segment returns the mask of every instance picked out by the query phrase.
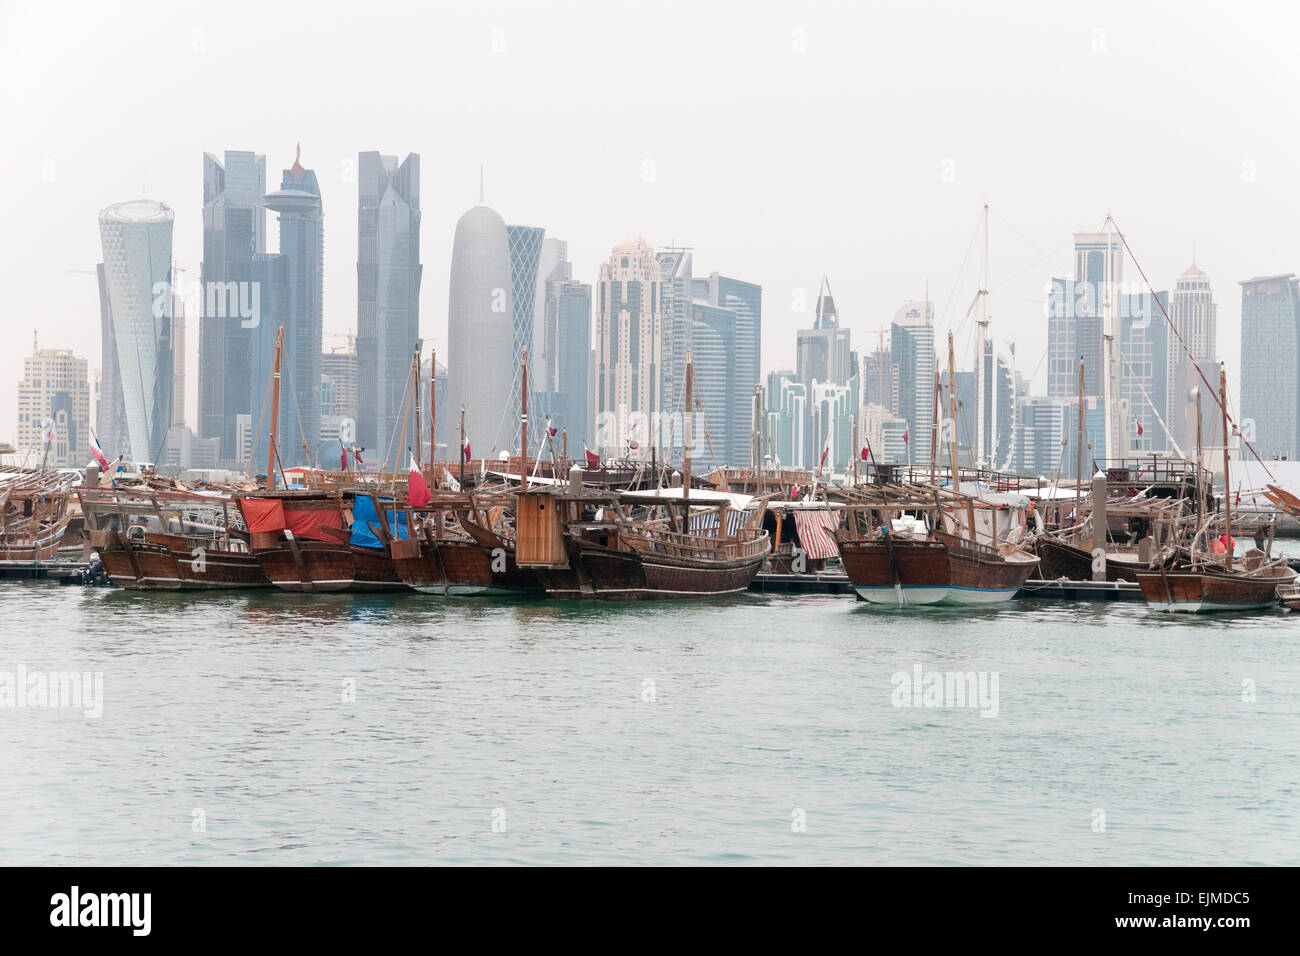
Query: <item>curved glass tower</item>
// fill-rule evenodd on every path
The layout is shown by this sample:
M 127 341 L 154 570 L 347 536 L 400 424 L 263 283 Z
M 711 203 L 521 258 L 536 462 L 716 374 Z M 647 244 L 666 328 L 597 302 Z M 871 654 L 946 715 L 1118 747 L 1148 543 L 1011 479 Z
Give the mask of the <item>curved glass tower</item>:
M 170 275 L 172 259 L 173 211 L 163 203 L 141 199 L 112 205 L 99 212 L 99 224 L 104 262 L 98 266 L 102 329 L 102 402 L 99 426 L 100 443 L 110 457 L 122 456 L 136 462 L 156 462 L 172 422 L 173 370 Z
M 460 406 L 465 408 L 466 433 L 475 457 L 494 457 L 499 451 L 513 449 L 518 410 L 510 408 L 514 371 L 514 316 L 509 243 L 506 224 L 499 214 L 482 204 L 463 214 L 455 230 L 450 280 L 448 326 L 449 408 L 446 412 L 449 435 L 456 436 Z
M 538 267 L 544 236 L 544 228 L 513 225 L 508 225 L 507 230 L 510 258 L 513 324 L 513 371 L 510 401 L 512 408 L 519 409 L 522 389 L 522 375 L 521 362 L 524 348 L 528 348 L 530 356 L 530 376 L 534 376 L 540 365 L 534 341 L 534 317 Z M 534 378 L 531 383 L 530 394 L 539 391 L 538 379 Z M 534 437 L 541 433 L 534 431 Z

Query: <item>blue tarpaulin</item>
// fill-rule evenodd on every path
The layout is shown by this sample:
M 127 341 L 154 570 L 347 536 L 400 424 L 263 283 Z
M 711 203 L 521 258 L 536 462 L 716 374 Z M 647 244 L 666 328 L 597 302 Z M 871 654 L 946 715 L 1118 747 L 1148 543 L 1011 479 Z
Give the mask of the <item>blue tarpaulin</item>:
M 353 522 L 351 532 L 350 545 L 377 549 L 383 547 L 382 543 L 370 528 L 370 524 L 379 525 L 379 520 L 372 497 L 358 494 L 353 501 Z M 404 539 L 408 538 L 405 512 L 390 512 L 390 531 L 395 538 Z M 388 503 L 393 500 L 384 498 L 379 500 Z

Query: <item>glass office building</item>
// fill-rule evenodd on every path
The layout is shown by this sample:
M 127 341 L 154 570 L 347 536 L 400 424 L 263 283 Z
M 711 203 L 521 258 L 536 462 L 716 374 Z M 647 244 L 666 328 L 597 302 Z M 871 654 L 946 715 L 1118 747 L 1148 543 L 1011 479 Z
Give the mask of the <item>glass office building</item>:
M 172 421 L 174 359 L 171 339 L 173 211 L 163 203 L 142 199 L 109 206 L 98 214 L 103 260 L 98 268 L 102 332 L 102 384 L 99 437 L 102 447 L 110 457 L 122 456 L 136 462 L 157 462 Z

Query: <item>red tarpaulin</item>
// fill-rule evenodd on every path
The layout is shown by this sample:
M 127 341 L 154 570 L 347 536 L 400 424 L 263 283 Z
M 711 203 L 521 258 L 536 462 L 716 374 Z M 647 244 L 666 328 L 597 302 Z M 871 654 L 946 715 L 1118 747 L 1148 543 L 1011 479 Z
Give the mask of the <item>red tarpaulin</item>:
M 249 532 L 277 532 L 285 529 L 285 513 L 280 499 L 266 499 L 244 498 L 238 502 Z
M 328 505 L 303 508 L 293 507 L 286 509 L 282 500 L 246 498 L 240 499 L 239 504 L 250 532 L 277 532 L 288 529 L 297 537 L 306 539 L 335 542 L 337 538 L 320 530 L 320 525 L 339 526 L 340 518 L 336 507 Z
M 286 526 L 296 537 L 323 541 L 338 542 L 337 538 L 322 531 L 321 524 L 338 527 L 341 523 L 338 511 L 335 507 L 318 507 L 309 509 L 286 509 L 284 513 Z

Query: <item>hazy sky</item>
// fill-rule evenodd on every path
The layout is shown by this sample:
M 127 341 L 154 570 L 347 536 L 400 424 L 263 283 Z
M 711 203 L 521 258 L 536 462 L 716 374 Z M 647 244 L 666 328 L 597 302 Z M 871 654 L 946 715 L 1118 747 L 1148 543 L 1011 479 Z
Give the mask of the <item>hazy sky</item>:
M 1234 380 L 1239 344 L 1240 279 L 1300 269 L 1296 169 L 1300 162 L 1300 127 L 1294 116 L 1296 9 L 1283 4 L 1111 2 L 964 4 L 685 2 L 336 3 L 0 2 L 0 283 L 6 346 L 0 354 L 0 440 L 15 435 L 16 383 L 36 329 L 43 347 L 71 347 L 99 367 L 99 299 L 92 271 L 101 258 L 96 212 L 143 193 L 175 209 L 175 259 L 197 281 L 201 252 L 202 154 L 234 148 L 266 153 L 270 187 L 302 143 L 302 162 L 319 176 L 325 211 L 325 323 L 327 335 L 355 329 L 357 152 L 422 155 L 422 333 L 445 357 L 448 274 L 454 223 L 477 199 L 480 163 L 486 168 L 487 200 L 510 223 L 536 225 L 567 241 L 577 278 L 590 282 L 612 246 L 628 236 L 695 247 L 697 273 L 721 272 L 763 285 L 763 371 L 792 364 L 800 289 L 810 304 L 824 273 L 859 349 L 929 282 L 940 331 L 957 324 L 959 365 L 973 357 L 971 324 L 962 320 L 977 288 L 981 244 L 972 245 L 983 202 L 991 203 L 992 331 L 1017 345 L 1018 367 L 1043 388 L 1044 286 L 1072 269 L 1071 232 L 1099 229 L 1112 213 L 1157 288 L 1168 288 L 1193 258 L 1211 275 L 1219 308 L 1219 350 Z M 188 421 L 195 421 L 197 320 L 191 322 Z M 275 218 L 268 213 L 268 245 L 276 247 Z

